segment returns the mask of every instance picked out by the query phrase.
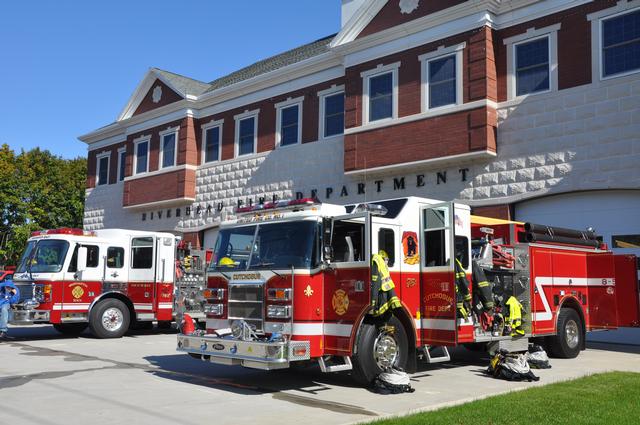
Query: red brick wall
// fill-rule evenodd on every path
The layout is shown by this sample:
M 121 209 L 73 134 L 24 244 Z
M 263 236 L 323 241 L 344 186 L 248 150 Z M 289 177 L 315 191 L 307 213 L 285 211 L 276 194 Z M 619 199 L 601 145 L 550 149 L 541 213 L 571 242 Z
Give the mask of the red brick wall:
M 125 142 L 115 144 L 107 147 L 93 150 L 88 152 L 87 167 L 87 176 L 86 187 L 91 188 L 95 187 L 97 182 L 97 156 L 102 154 L 108 151 L 110 153 L 109 174 L 108 184 L 113 184 L 117 183 L 118 173 L 118 149 L 122 148 L 125 144 Z
M 587 19 L 587 15 L 596 11 L 611 7 L 616 4 L 616 0 L 599 0 L 511 27 L 495 32 L 496 64 L 499 101 L 505 101 L 507 97 L 507 83 L 506 79 L 507 67 L 507 50 L 503 39 L 525 33 L 528 28 L 541 28 L 561 23 L 561 27 L 558 33 L 558 89 L 560 90 L 592 83 L 591 68 L 591 23 Z
M 509 204 L 504 204 L 500 205 L 481 207 L 472 207 L 472 214 L 485 217 L 508 220 L 512 220 L 514 216 L 513 213 L 513 207 Z
M 390 0 L 381 10 L 376 16 L 364 29 L 356 38 L 361 38 L 366 36 L 425 16 L 456 5 L 464 2 L 467 0 L 433 0 L 421 1 L 417 9 L 409 14 L 402 14 L 399 5 L 399 0 Z
M 130 206 L 162 201 L 166 201 L 183 198 L 195 198 L 195 170 L 184 169 L 166 173 L 125 181 L 123 196 L 123 206 Z
M 161 81 L 156 79 L 148 93 L 145 96 L 133 115 L 134 116 L 178 101 L 184 99 L 178 94 Z M 158 86 L 162 87 L 162 95 L 160 100 L 158 103 L 154 103 L 152 97 L 153 91 L 157 85 Z
M 276 111 L 275 104 L 291 98 L 296 98 L 304 96 L 302 111 L 302 144 L 316 141 L 318 137 L 319 105 L 319 100 L 317 93 L 334 85 L 342 85 L 345 81 L 340 78 L 288 93 L 218 114 L 201 118 L 194 123 L 197 152 L 198 164 L 201 160 L 202 142 L 202 126 L 213 120 L 217 121 L 223 120 L 223 130 L 221 159 L 226 160 L 234 158 L 235 129 L 235 121 L 234 116 L 249 110 L 261 109 L 258 116 L 258 133 L 257 152 L 265 152 L 275 149 L 276 121 Z
M 483 107 L 475 110 L 461 112 L 360 133 L 345 136 L 345 171 L 349 171 L 430 159 L 482 150 L 496 150 L 495 132 L 496 120 L 496 111 L 490 108 Z

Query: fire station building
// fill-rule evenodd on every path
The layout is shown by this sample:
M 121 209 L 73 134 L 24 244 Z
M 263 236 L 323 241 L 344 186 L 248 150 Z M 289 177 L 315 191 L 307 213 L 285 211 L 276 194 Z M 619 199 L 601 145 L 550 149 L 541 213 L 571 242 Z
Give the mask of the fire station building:
M 121 228 L 175 232 L 198 246 L 213 247 L 219 222 L 233 217 L 234 208 L 277 199 L 317 196 L 323 202 L 343 204 L 411 196 L 465 202 L 478 214 L 580 229 L 592 226 L 613 249 L 640 254 L 640 0 L 342 0 L 342 23 L 340 32 L 259 62 L 206 83 L 156 68 L 149 69 L 116 121 L 79 138 L 88 145 L 88 173 L 84 225 L 86 229 Z

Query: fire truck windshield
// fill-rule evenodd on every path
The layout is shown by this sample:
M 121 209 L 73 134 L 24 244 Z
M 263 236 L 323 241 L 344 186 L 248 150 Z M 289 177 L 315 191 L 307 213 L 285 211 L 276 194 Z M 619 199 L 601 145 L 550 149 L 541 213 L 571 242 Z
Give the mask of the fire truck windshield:
M 31 272 L 36 273 L 51 273 L 60 272 L 63 266 L 69 246 L 68 242 L 63 240 L 59 240 L 45 239 L 47 240 L 33 241 L 29 241 L 20 261 L 15 273 Z
M 225 229 L 221 230 L 216 243 L 215 258 L 211 265 L 210 270 L 224 271 L 228 270 L 269 269 L 309 268 L 315 268 L 319 262 L 319 223 L 312 221 L 297 221 L 257 225 Z

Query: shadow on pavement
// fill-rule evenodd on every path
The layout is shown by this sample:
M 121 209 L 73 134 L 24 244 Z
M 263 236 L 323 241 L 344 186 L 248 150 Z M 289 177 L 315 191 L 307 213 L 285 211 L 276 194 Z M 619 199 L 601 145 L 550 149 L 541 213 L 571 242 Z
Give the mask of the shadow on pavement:
M 615 343 L 608 343 L 591 341 L 587 341 L 586 345 L 587 349 L 603 350 L 617 352 L 635 354 L 640 354 L 640 345 L 621 344 Z
M 19 342 L 55 340 L 87 338 L 85 339 L 97 339 L 88 329 L 77 335 L 66 335 L 56 331 L 52 325 L 36 325 L 33 326 L 9 327 L 8 341 Z M 155 327 L 152 329 L 146 329 L 130 330 L 125 334 L 124 338 L 135 338 L 150 335 L 169 335 L 178 333 L 177 329 L 173 328 L 159 328 Z

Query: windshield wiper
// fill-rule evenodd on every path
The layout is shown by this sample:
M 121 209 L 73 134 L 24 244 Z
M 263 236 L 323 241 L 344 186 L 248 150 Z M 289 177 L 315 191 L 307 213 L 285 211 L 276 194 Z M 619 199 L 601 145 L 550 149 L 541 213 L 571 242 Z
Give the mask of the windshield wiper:
M 284 277 L 280 274 L 274 270 L 270 268 L 272 266 L 276 264 L 273 262 L 260 262 L 262 263 L 253 264 L 249 267 L 269 267 L 269 271 L 270 271 L 282 279 L 284 279 Z

